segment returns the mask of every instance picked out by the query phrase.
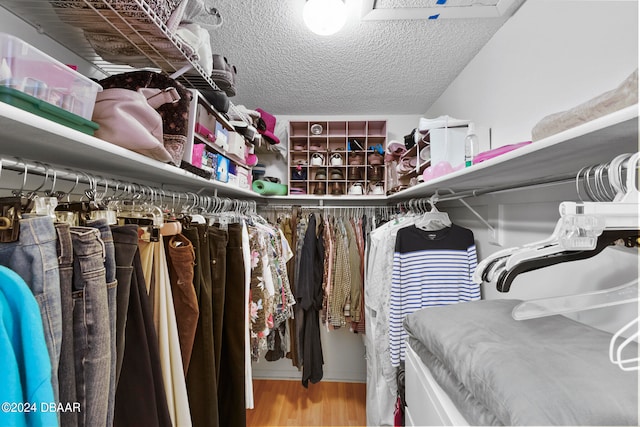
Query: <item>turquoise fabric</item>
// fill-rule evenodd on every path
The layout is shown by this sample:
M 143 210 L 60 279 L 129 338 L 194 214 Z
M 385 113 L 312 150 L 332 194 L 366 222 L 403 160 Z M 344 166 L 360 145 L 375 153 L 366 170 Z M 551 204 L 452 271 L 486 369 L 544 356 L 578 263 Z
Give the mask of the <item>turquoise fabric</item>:
M 1 368 L 0 379 L 0 426 L 58 426 L 58 421 L 51 379 L 51 366 L 43 330 L 41 313 L 35 298 L 22 278 L 16 273 L 4 266 L 0 266 L 0 364 Z

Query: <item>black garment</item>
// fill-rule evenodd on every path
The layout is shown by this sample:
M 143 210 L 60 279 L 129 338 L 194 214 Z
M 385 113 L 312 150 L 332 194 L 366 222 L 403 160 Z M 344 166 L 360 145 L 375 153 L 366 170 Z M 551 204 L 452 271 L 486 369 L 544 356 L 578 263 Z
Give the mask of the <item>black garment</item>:
M 226 247 L 224 283 L 223 321 L 220 366 L 220 380 L 218 386 L 218 397 L 220 424 L 224 425 L 242 427 L 246 425 L 245 367 L 245 319 L 248 302 L 245 298 L 245 271 L 242 244 L 242 224 L 228 224 L 228 242 Z M 217 261 L 219 267 L 221 262 Z
M 324 247 L 323 238 L 318 238 L 316 232 L 316 219 L 314 214 L 310 215 L 301 255 L 296 300 L 300 307 L 304 312 L 304 324 L 299 338 L 303 345 L 303 364 L 302 383 L 304 387 L 308 387 L 308 380 L 315 384 L 323 378 L 323 359 L 320 334 L 319 312 L 322 308 L 323 293 L 322 285 L 324 258 Z M 318 232 L 322 237 L 323 229 L 323 223 L 321 220 Z
M 124 353 L 121 372 L 116 393 L 114 426 L 138 426 L 142 423 L 151 426 L 172 426 L 162 375 L 158 345 L 158 340 L 153 322 L 152 309 L 148 298 L 139 251 L 137 250 L 133 261 L 134 271 L 132 276 L 131 287 L 125 332 L 126 347 Z
M 116 388 L 119 379 L 124 355 L 125 341 L 125 332 L 130 295 L 132 276 L 134 271 L 133 262 L 135 254 L 138 249 L 138 231 L 136 225 L 124 225 L 120 226 L 111 226 L 111 231 L 113 238 L 115 250 L 116 268 L 116 278 L 118 283 L 117 298 L 116 333 L 116 350 L 117 354 L 116 363 Z
M 216 362 L 214 351 L 213 331 L 212 290 L 209 265 L 210 261 L 206 226 L 183 228 L 183 235 L 190 240 L 194 248 L 196 261 L 194 268 L 194 286 L 199 306 L 199 316 L 189 368 L 186 379 L 192 421 L 193 427 L 218 427 L 218 397 L 217 393 Z

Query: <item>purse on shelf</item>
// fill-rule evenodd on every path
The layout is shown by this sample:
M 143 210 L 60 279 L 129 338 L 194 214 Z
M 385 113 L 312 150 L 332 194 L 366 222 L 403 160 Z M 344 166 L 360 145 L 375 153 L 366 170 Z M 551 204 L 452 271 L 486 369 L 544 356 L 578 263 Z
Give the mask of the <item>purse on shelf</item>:
M 101 126 L 95 133 L 96 137 L 162 162 L 168 163 L 174 160 L 163 144 L 163 128 L 162 117 L 155 109 L 167 102 L 171 102 L 178 93 L 167 90 L 142 88 L 136 91 L 127 89 L 114 88 L 104 90 L 98 94 L 93 114 L 93 120 Z
M 165 74 L 149 71 L 134 71 L 115 75 L 99 81 L 104 90 L 100 94 L 109 93 L 107 89 L 126 89 L 132 92 L 136 92 L 140 89 L 156 89 L 163 94 L 161 98 L 165 102 L 154 108 L 161 118 L 162 128 L 162 144 L 169 153 L 171 158 L 167 160 L 175 165 L 180 166 L 187 140 L 188 126 L 189 106 L 191 99 L 191 93 L 180 83 Z M 106 98 L 104 94 L 96 103 L 93 120 L 100 124 L 102 129 L 101 117 L 95 112 L 111 115 L 106 109 L 113 108 L 123 111 L 124 105 L 112 96 L 103 106 L 98 105 Z M 131 130 L 121 124 L 118 129 L 113 129 L 113 133 L 121 134 L 121 138 L 125 139 L 123 146 L 134 151 L 138 148 L 148 149 L 148 145 L 143 148 L 141 143 L 132 137 Z M 131 124 L 136 117 L 147 120 L 147 116 L 133 116 L 127 117 Z M 140 96 L 130 94 L 126 102 L 131 104 L 131 98 L 135 98 L 141 101 Z M 108 140 L 100 134 L 96 131 L 96 136 Z M 147 107 L 144 111 L 151 113 Z M 173 98 L 167 98 L 168 94 Z

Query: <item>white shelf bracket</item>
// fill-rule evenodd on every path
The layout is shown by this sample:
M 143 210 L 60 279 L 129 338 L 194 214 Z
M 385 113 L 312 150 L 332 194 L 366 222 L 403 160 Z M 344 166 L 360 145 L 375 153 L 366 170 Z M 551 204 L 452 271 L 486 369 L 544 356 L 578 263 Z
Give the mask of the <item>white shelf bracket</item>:
M 455 198 L 475 215 L 488 229 L 490 236 L 495 235 L 496 231 L 492 225 L 486 220 L 472 207 L 462 198 Z M 441 190 L 446 190 L 451 194 L 455 196 L 455 192 L 448 188 L 445 188 L 437 190 L 436 194 Z

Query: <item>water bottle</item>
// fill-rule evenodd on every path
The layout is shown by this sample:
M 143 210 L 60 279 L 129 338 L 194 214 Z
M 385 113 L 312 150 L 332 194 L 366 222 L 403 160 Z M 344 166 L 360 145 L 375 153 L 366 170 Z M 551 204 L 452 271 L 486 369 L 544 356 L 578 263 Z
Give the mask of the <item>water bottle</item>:
M 465 167 L 469 167 L 473 165 L 473 161 L 474 157 L 478 154 L 479 146 L 479 141 L 477 136 L 475 133 L 475 126 L 473 122 L 468 125 L 468 130 L 467 134 L 465 138 Z

